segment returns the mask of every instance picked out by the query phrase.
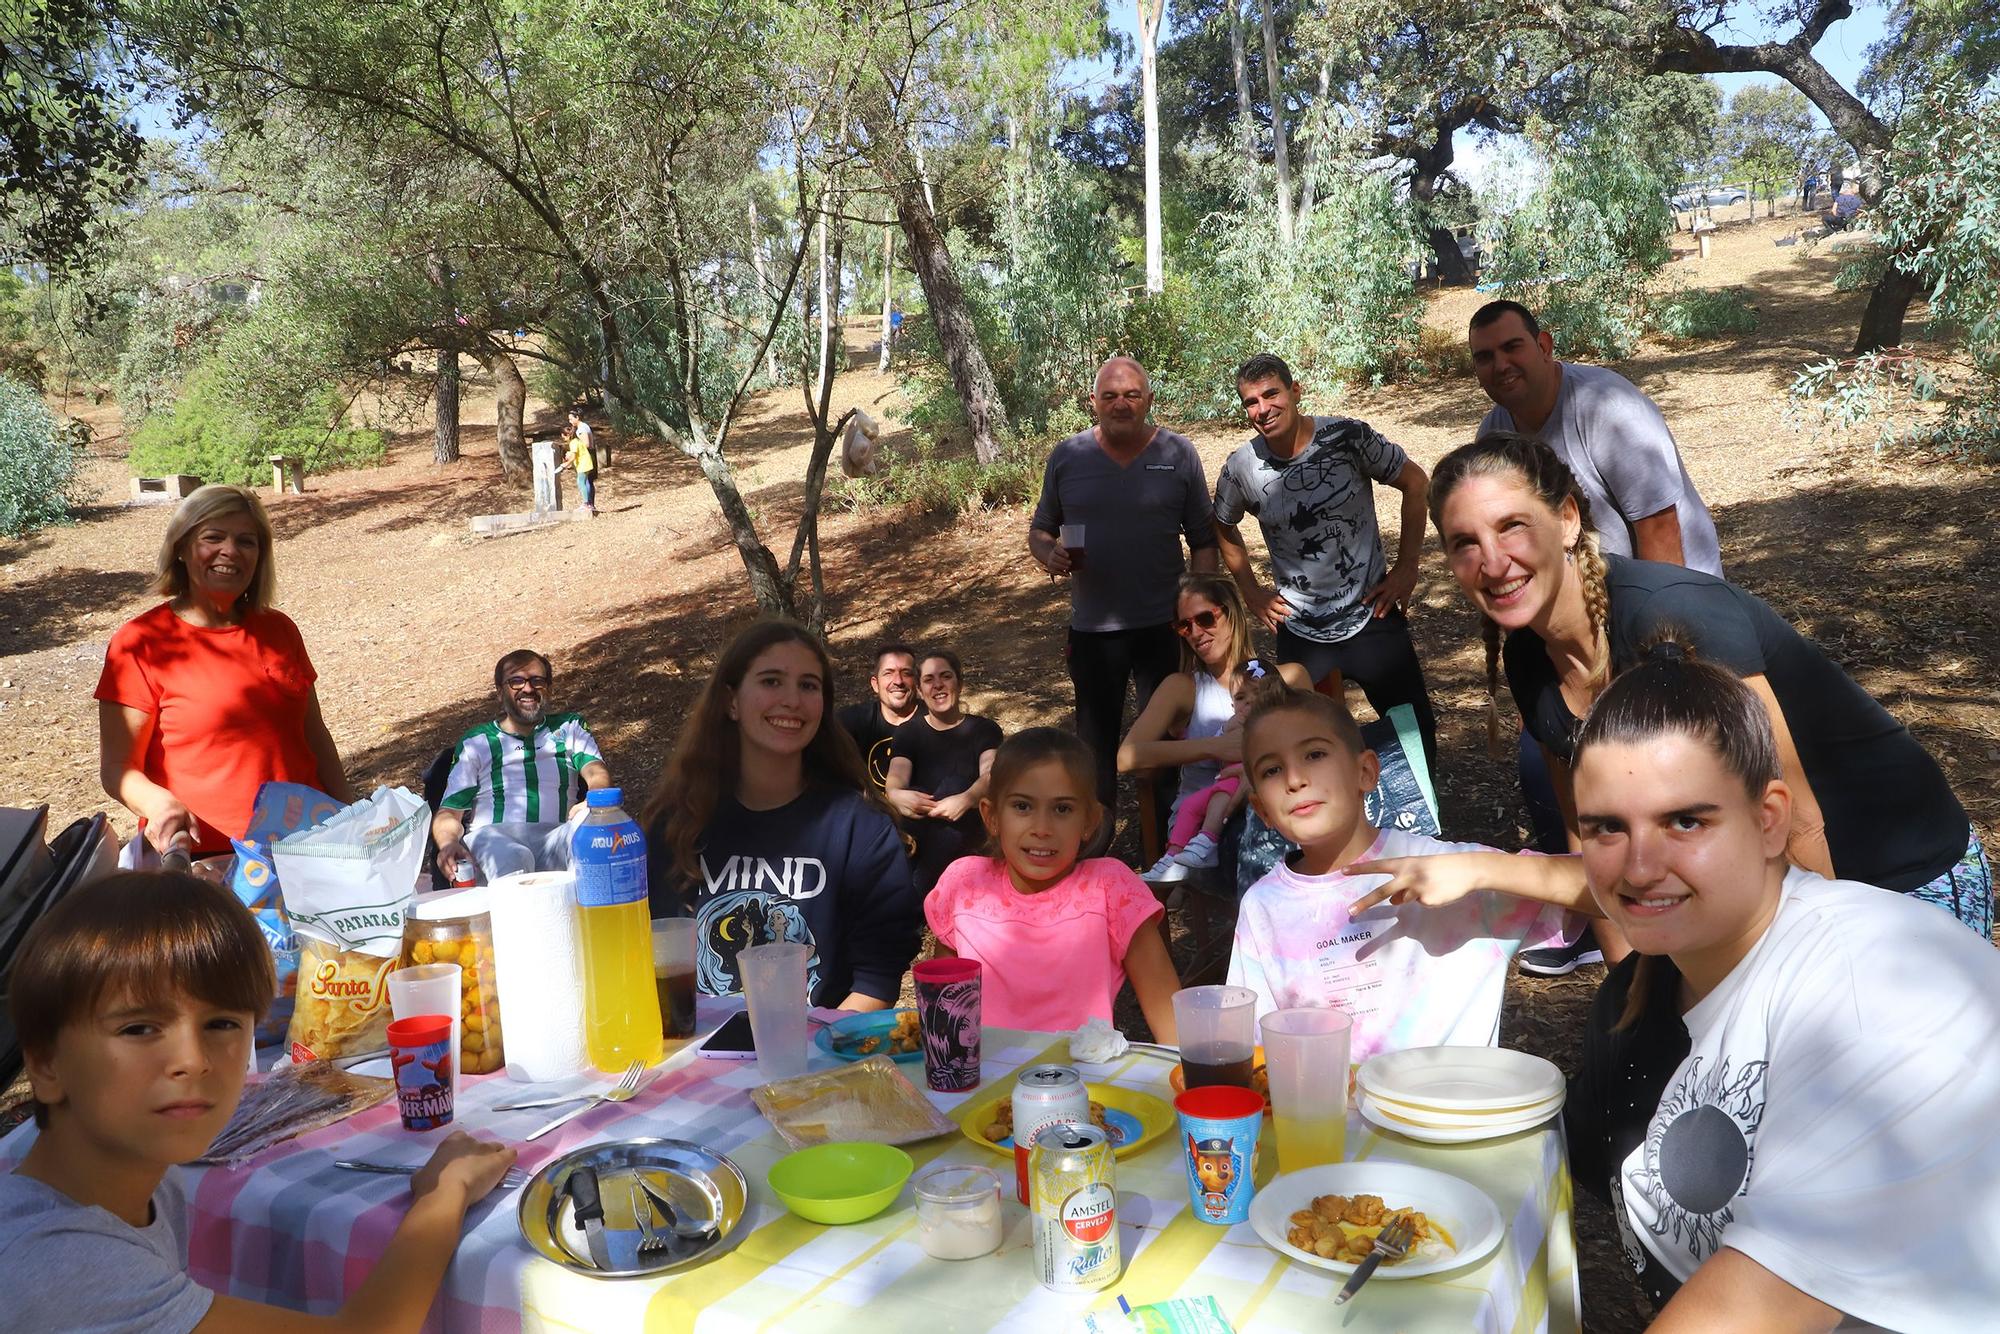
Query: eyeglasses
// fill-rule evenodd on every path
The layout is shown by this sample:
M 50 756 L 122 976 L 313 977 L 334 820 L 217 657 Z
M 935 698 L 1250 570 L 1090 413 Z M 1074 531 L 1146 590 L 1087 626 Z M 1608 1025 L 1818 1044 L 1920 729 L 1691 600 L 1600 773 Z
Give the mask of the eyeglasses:
M 506 677 L 504 685 L 511 693 L 531 688 L 539 691 L 548 689 L 551 683 L 551 678 L 547 676 L 517 676 Z
M 1172 623 L 1172 627 L 1177 634 L 1183 637 L 1188 637 L 1194 629 L 1212 630 L 1227 613 L 1217 609 L 1212 609 L 1199 612 L 1189 618 L 1176 620 Z

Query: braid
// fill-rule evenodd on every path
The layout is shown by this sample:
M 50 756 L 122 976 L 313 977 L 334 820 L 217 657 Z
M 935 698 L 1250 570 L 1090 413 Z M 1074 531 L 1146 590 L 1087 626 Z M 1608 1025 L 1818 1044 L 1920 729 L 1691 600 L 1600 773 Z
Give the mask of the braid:
M 1597 536 L 1586 524 L 1575 551 L 1575 566 L 1580 576 L 1585 607 L 1590 620 L 1595 644 L 1602 646 L 1594 661 L 1588 684 L 1594 694 L 1608 682 L 1611 669 L 1609 639 L 1609 598 L 1606 583 L 1606 571 Z
M 1499 625 L 1491 618 L 1481 615 L 1481 633 L 1485 647 L 1488 700 L 1486 710 L 1487 734 L 1489 755 L 1499 757 L 1502 753 L 1499 709 L 1498 705 L 1499 669 L 1502 636 Z

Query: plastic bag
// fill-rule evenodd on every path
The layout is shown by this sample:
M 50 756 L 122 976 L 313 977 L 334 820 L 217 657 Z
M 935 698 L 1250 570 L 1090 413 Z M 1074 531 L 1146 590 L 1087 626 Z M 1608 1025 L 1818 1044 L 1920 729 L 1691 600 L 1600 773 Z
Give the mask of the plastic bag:
M 857 408 L 848 423 L 844 436 L 841 455 L 842 474 L 850 478 L 879 475 L 881 466 L 876 454 L 880 433 L 880 425 L 864 410 Z
M 238 899 L 251 910 L 270 947 L 278 984 L 276 999 L 255 1033 L 259 1046 L 285 1040 L 293 1011 L 299 961 L 298 941 L 284 910 L 281 885 L 269 849 L 274 841 L 324 821 L 342 809 L 339 801 L 307 785 L 284 782 L 266 782 L 258 789 L 245 837 L 231 840 L 236 856 L 227 882 Z
M 286 914 L 299 937 L 300 953 L 297 993 L 289 1034 L 294 1062 L 334 1059 L 383 1050 L 390 1016 L 386 975 L 396 967 L 401 950 L 403 922 L 426 846 L 429 810 L 420 798 L 404 789 L 381 787 L 367 799 L 340 810 L 320 824 L 277 840 L 270 850 L 283 890 Z

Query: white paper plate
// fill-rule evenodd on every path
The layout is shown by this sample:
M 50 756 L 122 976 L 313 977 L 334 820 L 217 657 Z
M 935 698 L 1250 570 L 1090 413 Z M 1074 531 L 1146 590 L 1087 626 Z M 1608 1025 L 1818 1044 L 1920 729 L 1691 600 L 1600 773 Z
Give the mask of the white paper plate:
M 1484 1123 L 1450 1125 L 1446 1126 L 1407 1121 L 1393 1116 L 1363 1093 L 1357 1099 L 1356 1106 L 1363 1118 L 1378 1128 L 1420 1142 L 1436 1144 L 1471 1143 L 1510 1136 L 1540 1126 L 1560 1112 L 1560 1105 L 1526 1118 L 1495 1119 Z
M 1539 1121 L 1561 1110 L 1565 1099 L 1557 1097 L 1523 1107 L 1494 1109 L 1474 1112 L 1446 1110 L 1401 1102 L 1380 1096 L 1371 1090 L 1356 1089 L 1356 1098 L 1366 1096 L 1386 1115 L 1397 1120 L 1444 1129 L 1470 1128 L 1505 1121 Z
M 1388 1162 L 1335 1163 L 1279 1176 L 1253 1197 L 1248 1221 L 1267 1245 L 1297 1262 L 1343 1276 L 1353 1273 L 1354 1264 L 1321 1258 L 1286 1242 L 1292 1212 L 1309 1208 L 1314 1197 L 1330 1194 L 1380 1196 L 1388 1207 L 1413 1207 L 1422 1211 L 1450 1235 L 1455 1245 L 1446 1253 L 1430 1256 L 1419 1255 L 1398 1264 L 1378 1266 L 1374 1279 L 1408 1279 L 1457 1269 L 1482 1259 L 1498 1245 L 1506 1232 L 1499 1209 L 1483 1191 L 1458 1178 L 1412 1165 Z
M 1566 1088 L 1560 1069 L 1545 1059 L 1511 1049 L 1463 1046 L 1438 1046 L 1378 1054 L 1363 1064 L 1356 1075 L 1359 1087 L 1373 1096 L 1416 1107 L 1452 1111 L 1528 1110 L 1562 1094 Z

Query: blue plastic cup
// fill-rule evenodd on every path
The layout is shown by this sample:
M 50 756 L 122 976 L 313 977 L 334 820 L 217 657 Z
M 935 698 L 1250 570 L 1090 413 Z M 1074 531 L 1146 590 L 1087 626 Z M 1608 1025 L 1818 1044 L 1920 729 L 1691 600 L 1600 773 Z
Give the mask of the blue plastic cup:
M 1225 1226 L 1246 1222 L 1253 1194 L 1256 1153 L 1266 1099 L 1253 1090 L 1227 1085 L 1214 1085 L 1185 1091 L 1175 1099 L 1193 1215 L 1202 1222 Z

